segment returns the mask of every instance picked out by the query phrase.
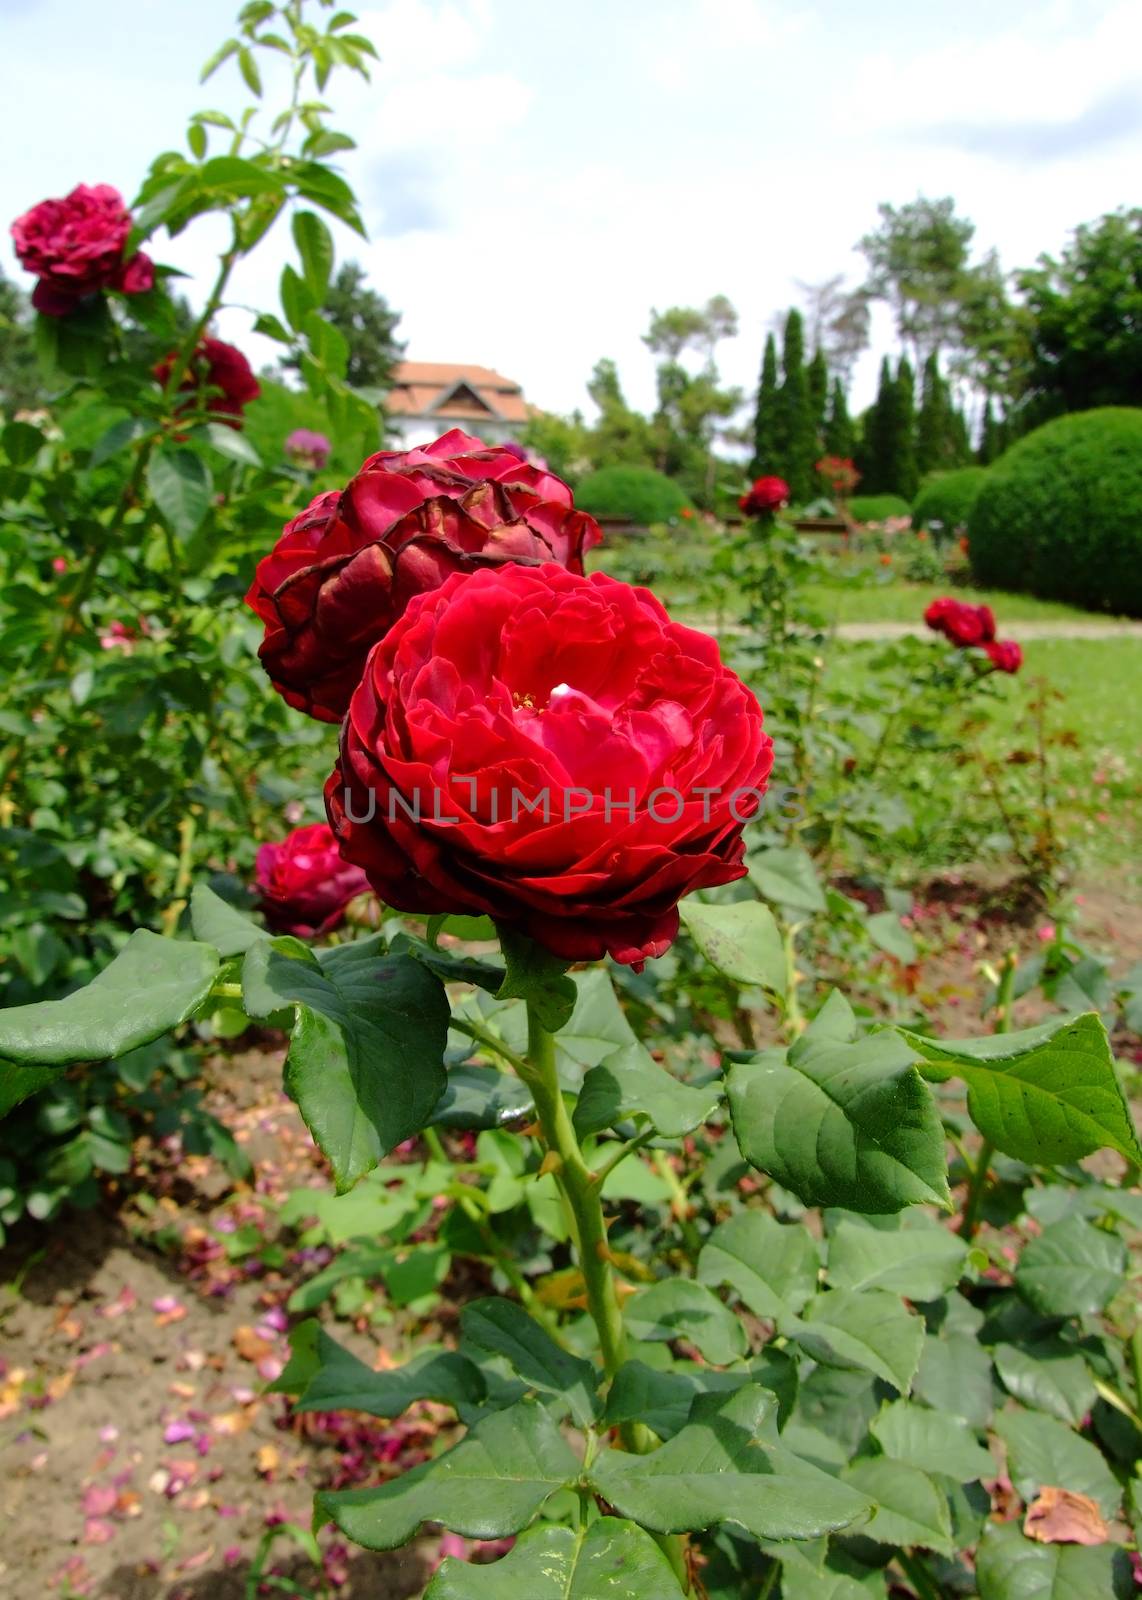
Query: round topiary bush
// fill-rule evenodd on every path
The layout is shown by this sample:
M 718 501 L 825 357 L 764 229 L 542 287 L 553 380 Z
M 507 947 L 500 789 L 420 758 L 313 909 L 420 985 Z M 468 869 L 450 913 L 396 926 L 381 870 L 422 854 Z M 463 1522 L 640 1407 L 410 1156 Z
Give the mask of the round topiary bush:
M 855 521 L 862 523 L 883 522 L 893 518 L 910 516 L 911 510 L 909 502 L 897 495 L 891 494 L 853 496 L 848 503 L 848 511 Z
M 981 467 L 966 467 L 961 469 L 934 474 L 919 490 L 912 508 L 912 524 L 915 529 L 928 528 L 939 523 L 944 534 L 951 535 L 957 528 L 966 527 L 972 510 L 986 477 L 987 468 Z
M 982 585 L 1026 591 L 1038 596 L 1135 616 L 1142 615 L 1142 408 L 1103 408 L 1057 418 L 1019 441 L 989 468 L 969 519 L 969 551 L 974 575 Z
M 603 468 L 587 475 L 579 483 L 575 492 L 576 506 L 592 515 L 623 517 L 638 525 L 648 526 L 673 520 L 689 505 L 687 497 L 677 483 L 652 468 L 617 465 Z

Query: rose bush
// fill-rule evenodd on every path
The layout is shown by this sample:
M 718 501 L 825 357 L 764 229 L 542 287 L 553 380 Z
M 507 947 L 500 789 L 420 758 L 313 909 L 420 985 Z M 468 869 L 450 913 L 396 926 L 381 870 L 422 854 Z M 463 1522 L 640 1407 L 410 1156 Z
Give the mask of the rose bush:
M 762 517 L 771 515 L 788 502 L 790 497 L 789 485 L 781 478 L 774 476 L 763 476 L 754 481 L 749 491 L 739 501 L 739 508 L 747 516 Z
M 333 930 L 342 920 L 348 903 L 369 888 L 364 872 L 342 860 L 335 837 L 326 823 L 319 823 L 294 829 L 284 841 L 262 843 L 256 857 L 256 876 L 262 910 L 270 927 L 275 931 L 306 938 Z
M 151 259 L 140 251 L 123 260 L 133 221 L 118 191 L 110 185 L 79 185 L 64 198 L 43 200 L 10 225 L 17 255 L 24 268 L 40 279 L 32 295 L 33 306 L 44 315 L 65 316 L 87 297 L 110 287 L 131 295 L 151 290 L 155 275 Z
M 678 929 L 677 903 L 686 893 L 744 876 L 742 826 L 758 809 L 774 757 L 756 698 L 720 660 L 712 639 L 673 622 L 653 595 L 598 574 L 587 578 L 550 564 L 453 576 L 434 593 L 418 596 L 370 656 L 344 725 L 339 762 L 325 789 L 329 815 L 346 859 L 363 867 L 380 897 L 398 909 L 417 912 L 466 911 L 491 914 L 567 960 L 613 959 L 634 965 L 666 951 Z
M 179 392 L 194 396 L 194 401 L 180 404 L 180 410 L 199 403 L 212 414 L 221 414 L 230 426 L 239 428 L 245 406 L 260 395 L 261 388 L 245 355 L 232 344 L 206 335 L 198 344 L 186 374 L 179 386 Z M 155 366 L 154 376 L 164 388 L 171 378 L 177 357 L 172 353 Z
M 571 490 L 560 478 L 522 461 L 506 447 L 489 447 L 455 429 L 424 449 L 380 452 L 370 457 L 344 491 L 323 493 L 287 525 L 272 552 L 260 562 L 246 600 L 267 627 L 259 657 L 279 693 L 290 704 L 321 720 L 339 722 L 360 679 L 368 651 L 399 617 L 414 596 L 436 588 L 452 574 L 514 562 L 553 562 L 581 574 L 584 555 L 602 536 L 594 519 L 574 509 Z

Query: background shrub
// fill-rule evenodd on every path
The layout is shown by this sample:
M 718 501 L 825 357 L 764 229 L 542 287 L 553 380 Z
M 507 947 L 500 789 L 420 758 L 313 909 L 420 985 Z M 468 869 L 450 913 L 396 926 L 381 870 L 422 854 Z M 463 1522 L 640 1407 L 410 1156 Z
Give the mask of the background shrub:
M 576 490 L 576 505 L 594 515 L 625 517 L 634 523 L 645 526 L 671 521 L 690 503 L 678 484 L 653 468 L 634 466 L 610 466 L 589 474 L 581 480 Z
M 1020 440 L 989 469 L 969 520 L 970 561 L 980 584 L 1029 592 L 1038 596 L 1131 615 L 1142 615 L 1142 408 L 1103 408 L 1058 418 Z
M 913 503 L 912 512 L 913 527 L 919 529 L 940 523 L 945 534 L 950 535 L 959 527 L 966 526 L 986 476 L 986 467 L 966 467 L 957 470 L 933 474 L 921 487 Z
M 879 494 L 853 497 L 849 502 L 849 512 L 855 520 L 862 523 L 879 522 L 892 518 L 910 516 L 911 508 L 908 502 L 900 496 L 893 494 Z

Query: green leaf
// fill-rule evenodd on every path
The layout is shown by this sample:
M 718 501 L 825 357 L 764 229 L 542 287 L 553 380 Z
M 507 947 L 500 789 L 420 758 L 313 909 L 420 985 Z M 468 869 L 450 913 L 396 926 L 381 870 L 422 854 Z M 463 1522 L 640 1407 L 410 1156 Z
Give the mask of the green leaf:
M 974 1429 L 984 1429 L 990 1421 L 994 1402 L 994 1390 L 991 1375 L 991 1362 L 986 1351 L 971 1334 L 952 1332 L 927 1338 L 913 1388 L 913 1393 L 937 1410 L 962 1419 Z
M 1112 1517 L 1117 1513 L 1121 1500 L 1121 1488 L 1096 1447 L 1056 1419 L 1030 1411 L 1010 1410 L 999 1414 L 994 1423 L 994 1430 L 1006 1444 L 1008 1455 L 1008 1473 L 1023 1499 L 1030 1502 L 1046 1485 L 1064 1488 L 1089 1496 L 1096 1501 L 1105 1516 Z
M 486 1383 L 478 1368 L 460 1353 L 445 1351 L 427 1351 L 395 1369 L 375 1371 L 341 1346 L 324 1331 L 315 1318 L 298 1324 L 290 1333 L 291 1358 L 270 1391 L 297 1396 L 294 1411 L 353 1410 L 384 1419 L 398 1417 L 411 1405 L 422 1400 L 433 1400 L 459 1409 L 479 1404 L 486 1396 Z
M 311 355 L 319 365 L 326 381 L 343 379 L 346 374 L 349 356 L 349 346 L 346 337 L 334 323 L 314 311 L 306 314 L 302 324 Z
M 572 1119 L 577 1133 L 582 1138 L 642 1112 L 658 1134 L 675 1139 L 704 1124 L 721 1102 L 723 1091 L 720 1080 L 700 1089 L 684 1084 L 659 1065 L 641 1044 L 626 1046 L 586 1073 Z
M 865 926 L 873 944 L 903 964 L 914 964 L 918 958 L 914 940 L 906 928 L 902 926 L 899 916 L 894 911 L 888 910 L 868 916 Z
M 748 1384 L 757 1384 L 776 1395 L 778 1403 L 778 1424 L 782 1425 L 791 1412 L 797 1395 L 797 1368 L 791 1356 L 769 1347 L 747 1365 L 721 1371 L 690 1363 L 677 1363 L 667 1370 L 653 1368 L 638 1360 L 627 1361 L 619 1368 L 608 1390 L 604 1421 L 611 1426 L 631 1421 L 643 1422 L 663 1440 L 673 1437 L 687 1424 L 696 1397 L 701 1394 L 734 1392 Z
M 819 1264 L 816 1242 L 801 1224 L 782 1224 L 767 1213 L 748 1210 L 716 1226 L 701 1250 L 697 1271 L 698 1282 L 712 1286 L 729 1285 L 756 1316 L 774 1319 L 780 1327 L 799 1312 L 816 1292 Z
M 464 1339 L 478 1348 L 506 1359 L 512 1370 L 532 1387 L 545 1393 L 558 1395 L 568 1402 L 574 1420 L 582 1427 L 591 1426 L 597 1414 L 596 1394 L 602 1375 L 592 1364 L 560 1348 L 543 1328 L 517 1303 L 501 1298 L 486 1298 L 470 1303 L 461 1310 L 461 1324 Z
M 378 1487 L 338 1492 L 321 1492 L 316 1496 L 315 1515 L 332 1519 L 353 1542 L 375 1550 L 393 1549 L 408 1542 L 423 1522 L 431 1521 L 471 1538 L 489 1540 L 518 1532 L 529 1523 L 552 1494 L 576 1481 L 581 1468 L 546 1409 L 526 1400 L 482 1418 L 456 1447 Z
M 925 1336 L 923 1320 L 909 1312 L 897 1297 L 883 1290 L 873 1289 L 860 1292 L 837 1290 L 826 1291 L 810 1301 L 801 1318 L 785 1331 L 817 1360 L 829 1365 L 872 1372 L 903 1394 L 907 1394 L 918 1367 Z
M 702 953 L 717 970 L 736 983 L 760 987 L 781 996 L 785 993 L 787 977 L 785 954 L 779 929 L 769 909 L 756 900 L 718 904 L 689 900 L 679 906 L 682 920 Z
M 283 176 L 270 168 L 236 156 L 226 155 L 213 158 L 205 163 L 201 169 L 200 182 L 203 187 L 237 197 L 250 198 L 270 194 L 279 194 L 283 188 Z
M 722 1523 L 741 1528 L 756 1538 L 812 1538 L 850 1524 L 870 1510 L 867 1498 L 792 1454 L 777 1441 L 775 1423 L 776 1397 L 752 1383 L 728 1396 L 702 1395 L 695 1400 L 690 1423 L 672 1439 L 645 1457 L 605 1448 L 587 1471 L 590 1484 L 621 1514 L 656 1532 L 670 1533 L 696 1530 Z
M 177 537 L 185 541 L 199 528 L 211 505 L 213 490 L 212 477 L 204 462 L 190 449 L 160 447 L 153 452 L 147 466 L 147 482 L 152 497 L 158 509 Z
M 485 1129 L 503 1127 L 533 1115 L 533 1104 L 530 1090 L 519 1078 L 492 1068 L 466 1064 L 449 1069 L 445 1089 L 432 1114 L 429 1125 L 465 1129 Z
M 496 998 L 503 1000 L 518 998 L 526 1001 L 546 1031 L 556 1034 L 571 1018 L 578 996 L 574 981 L 566 975 L 567 962 L 553 955 L 526 936 L 505 926 L 498 929 L 506 971 Z
M 1130 1600 L 1134 1588 L 1127 1553 L 1107 1545 L 1092 1547 L 1064 1544 L 1044 1544 L 1025 1538 L 1016 1524 L 989 1525 L 978 1551 L 976 1569 L 980 1600 L 1097 1600 Z
M 239 41 L 232 39 L 227 41 L 212 54 L 203 67 L 200 76 L 200 83 L 205 83 L 217 68 L 238 51 L 240 47 Z
M 524 1534 L 507 1556 L 491 1564 L 465 1563 L 449 1557 L 441 1565 L 425 1592 L 424 1600 L 602 1600 L 680 1600 L 682 1592 L 666 1557 L 649 1535 L 630 1521 L 602 1516 L 584 1530 L 542 1523 Z
M 0 1057 L 16 1067 L 60 1067 L 79 1062 L 113 1059 L 155 1039 L 189 1018 L 208 994 L 219 967 L 218 951 L 205 944 L 162 938 L 145 930 L 136 930 L 113 961 L 91 983 L 61 1000 L 39 1002 L 0 1011 Z M 0 1090 L 0 1104 L 6 1109 L 24 1097 L 18 1077 L 10 1084 L 17 1098 L 9 1099 L 9 1074 L 6 1066 L 4 1088 Z
M 294 213 L 291 226 L 293 238 L 301 260 L 303 277 L 318 307 L 325 302 L 334 260 L 334 245 L 331 233 L 325 222 L 312 211 L 299 211 Z
M 196 939 L 215 947 L 221 956 L 229 957 L 244 953 L 255 943 L 268 936 L 265 929 L 219 896 L 205 884 L 194 885 L 190 900 L 191 923 Z
M 260 97 L 262 93 L 262 83 L 260 74 L 252 51 L 246 47 L 242 47 L 238 52 L 238 62 L 242 76 L 248 87 L 255 96 Z
M 827 1266 L 828 1279 L 834 1288 L 860 1290 L 879 1287 L 915 1301 L 934 1301 L 955 1286 L 962 1274 L 968 1248 L 960 1238 L 923 1213 L 907 1214 L 896 1228 L 871 1226 L 860 1220 L 842 1218 L 830 1235 Z
M 911 1465 L 884 1457 L 858 1459 L 843 1470 L 842 1480 L 875 1502 L 876 1510 L 870 1522 L 860 1530 L 862 1535 L 884 1545 L 909 1547 L 918 1545 L 949 1556 L 954 1553 L 949 1506 L 943 1490 L 928 1474 Z
M 628 1331 L 634 1339 L 653 1342 L 668 1342 L 682 1338 L 695 1346 L 709 1362 L 722 1367 L 743 1357 L 748 1347 L 744 1329 L 736 1316 L 705 1286 L 689 1279 L 673 1278 L 664 1280 L 631 1296 L 624 1308 L 624 1318 Z
M 253 331 L 280 342 L 288 345 L 293 343 L 293 336 L 277 317 L 270 313 L 261 313 L 256 318 Z
M 887 1456 L 930 1473 L 947 1475 L 962 1483 L 995 1477 L 997 1466 L 989 1451 L 980 1444 L 964 1421 L 902 1399 L 884 1407 L 870 1425 L 870 1431 Z
M 101 465 L 137 440 L 152 435 L 156 430 L 154 424 L 142 418 L 128 417 L 114 424 L 98 440 L 92 450 L 89 465 L 93 469 Z
M 279 292 L 281 303 L 290 327 L 296 333 L 300 333 L 306 316 L 315 309 L 313 297 L 307 284 L 291 265 L 287 264 L 283 269 L 280 277 Z
M 0 447 L 9 462 L 16 466 L 22 466 L 34 460 L 45 441 L 44 436 L 39 429 L 24 421 L 11 421 L 0 432 Z
M 316 1142 L 330 1161 L 339 1192 L 349 1188 L 395 1146 L 425 1127 L 447 1083 L 442 1062 L 450 1010 L 443 987 L 427 968 L 410 956 L 377 956 L 373 940 L 338 946 L 329 951 L 324 966 L 284 956 L 275 940 L 255 943 L 246 956 L 242 977 L 247 1013 L 257 1018 L 271 1015 L 289 1004 L 295 1012 L 284 1080 Z
M 1015 1287 L 1025 1301 L 1045 1316 L 1075 1316 L 1102 1311 L 1122 1286 L 1127 1264 L 1126 1247 L 1118 1237 L 1073 1215 L 1051 1225 L 1024 1247 L 1015 1274 Z
M 1048 1413 L 1076 1426 L 1080 1424 L 1094 1406 L 1097 1396 L 1093 1377 L 1081 1355 L 1060 1341 L 1047 1338 L 1022 1348 L 1006 1343 L 997 1345 L 993 1352 L 994 1363 L 1001 1381 L 1008 1392 L 1028 1406 Z
M 1132 1162 L 1142 1164 L 1142 1152 L 1115 1069 L 1106 1031 L 1099 1017 L 1092 1013 L 1076 1017 L 1055 1019 L 1031 1029 L 961 1041 L 936 1040 L 898 1029 L 928 1065 L 927 1077 L 960 1076 L 968 1084 L 968 1109 L 978 1129 L 1002 1152 L 1032 1164 L 1049 1165 L 1077 1161 L 1103 1147 L 1113 1148 Z
M 257 452 L 242 433 L 222 423 L 211 422 L 206 425 L 205 432 L 209 445 L 220 453 L 244 465 L 259 467 L 263 464 Z
M 735 1134 L 744 1157 L 810 1206 L 840 1206 L 857 1212 L 894 1212 L 917 1202 L 950 1206 L 942 1124 L 932 1097 L 913 1064 L 913 1050 L 888 1032 L 847 1044 L 806 1033 L 788 1052 L 775 1047 L 731 1068 L 727 1084 Z
M 781 847 L 757 852 L 748 858 L 749 877 L 765 899 L 795 912 L 814 914 L 825 911 L 826 904 L 815 866 L 807 852 L 797 847 Z

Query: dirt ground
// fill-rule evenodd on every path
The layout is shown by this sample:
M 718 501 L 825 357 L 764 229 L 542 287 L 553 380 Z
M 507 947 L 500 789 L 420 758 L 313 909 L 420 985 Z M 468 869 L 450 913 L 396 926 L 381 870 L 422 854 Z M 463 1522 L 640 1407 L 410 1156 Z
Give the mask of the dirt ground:
M 216 1162 L 143 1148 L 132 1187 L 108 1194 L 104 1209 L 20 1233 L 0 1257 L 0 1595 L 6 1600 L 243 1600 L 252 1593 L 311 1593 L 361 1600 L 399 1600 L 421 1594 L 441 1549 L 435 1537 L 393 1557 L 348 1550 L 322 1532 L 324 1582 L 289 1534 L 278 1535 L 264 1570 L 297 1578 L 298 1590 L 251 1585 L 251 1563 L 275 1526 L 308 1527 L 314 1488 L 395 1475 L 430 1453 L 437 1428 L 429 1415 L 390 1425 L 342 1415 L 301 1425 L 290 1421 L 287 1401 L 265 1391 L 287 1356 L 285 1299 L 311 1264 L 289 1233 L 278 1239 L 277 1206 L 291 1189 L 326 1182 L 305 1130 L 280 1088 L 280 1053 L 267 1043 L 215 1063 L 212 1103 L 254 1161 L 254 1182 L 235 1186 Z M 954 886 L 946 904 L 933 898 L 926 925 L 947 935 L 916 976 L 917 993 L 949 1033 L 979 1031 L 980 960 L 997 958 L 1012 943 L 1012 930 L 955 903 Z M 1104 885 L 1081 892 L 1075 933 L 1123 970 L 1142 957 L 1142 911 Z M 399 1330 L 355 1331 L 341 1324 L 337 1335 L 381 1365 Z M 1033 919 L 1015 935 L 1024 952 L 1042 945 L 1042 919 Z M 1019 1005 L 1016 1026 L 1035 1021 L 1040 1009 L 1030 1000 Z

